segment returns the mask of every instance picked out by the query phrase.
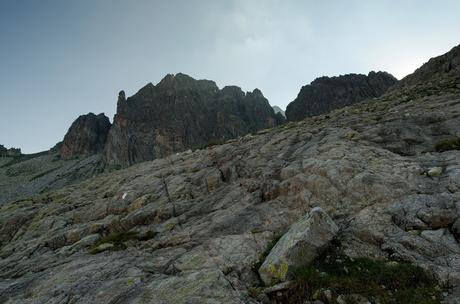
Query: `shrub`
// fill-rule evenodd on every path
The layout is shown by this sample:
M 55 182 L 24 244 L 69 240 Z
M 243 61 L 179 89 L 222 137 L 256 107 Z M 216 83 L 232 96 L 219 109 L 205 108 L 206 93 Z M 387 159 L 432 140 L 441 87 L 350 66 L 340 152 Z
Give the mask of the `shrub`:
M 326 286 L 338 294 L 361 294 L 367 296 L 379 296 L 386 300 L 389 290 L 395 295 L 395 298 L 404 296 L 405 291 L 418 290 L 429 299 L 438 292 L 434 289 L 437 283 L 433 276 L 425 272 L 422 268 L 408 263 L 402 262 L 388 263 L 382 260 L 375 260 L 364 258 L 351 259 L 344 256 L 333 258 L 330 262 L 318 261 L 312 265 L 299 270 L 297 274 L 297 278 L 302 280 L 316 289 Z M 414 303 L 407 299 L 404 303 Z M 436 302 L 426 302 L 429 303 L 438 303 Z
M 435 150 L 438 152 L 442 152 L 452 150 L 460 150 L 460 137 L 458 137 L 456 138 L 444 140 L 440 142 L 435 145 Z
M 302 303 L 306 300 L 322 299 L 321 290 L 329 289 L 335 295 L 331 303 L 336 303 L 337 295 L 349 295 L 358 294 L 370 298 L 378 299 L 378 303 L 387 304 L 399 303 L 410 304 L 440 304 L 441 292 L 435 277 L 421 268 L 410 263 L 362 258 L 353 259 L 345 256 L 329 252 L 317 259 L 313 263 L 298 270 L 295 275 L 295 283 L 291 289 L 287 290 L 281 295 L 273 295 L 276 304 L 281 297 L 283 303 Z

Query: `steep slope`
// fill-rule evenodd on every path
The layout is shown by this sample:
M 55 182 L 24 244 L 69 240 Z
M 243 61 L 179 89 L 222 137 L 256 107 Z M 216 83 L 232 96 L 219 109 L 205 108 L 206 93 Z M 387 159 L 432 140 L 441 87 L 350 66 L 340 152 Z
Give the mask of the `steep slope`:
M 261 283 L 253 267 L 270 242 L 313 208 L 320 207 L 327 212 L 338 226 L 337 246 L 349 257 L 364 256 L 385 259 L 389 258 L 412 262 L 432 272 L 449 287 L 445 298 L 455 304 L 460 294 L 460 150 L 440 148 L 439 142 L 450 143 L 460 135 L 460 78 L 447 74 L 431 81 L 429 90 L 421 90 L 417 85 L 398 88 L 379 98 L 336 110 L 326 115 L 309 118 L 228 141 L 224 144 L 192 152 L 188 151 L 136 165 L 43 195 L 4 205 L 0 209 L 0 303 L 260 303 L 251 288 Z
M 423 84 L 427 82 L 439 80 L 437 79 L 442 78 L 446 78 L 446 75 L 452 75 L 460 73 L 460 46 L 456 46 L 451 50 L 447 53 L 437 57 L 431 58 L 428 62 L 411 74 L 402 79 L 399 86 L 408 86 L 418 84 Z
M 367 76 L 359 74 L 351 74 L 335 77 L 321 77 L 316 79 L 310 84 L 302 87 L 296 99 L 287 106 L 286 111 L 286 116 L 289 121 L 298 121 L 305 118 L 326 113 L 336 109 L 362 101 L 366 99 L 378 97 L 385 93 L 385 92 L 398 81 L 393 76 L 385 72 L 370 72 Z
M 173 153 L 224 141 L 228 139 L 280 124 L 282 119 L 276 115 L 260 91 L 256 89 L 252 92 L 244 93 L 237 87 L 224 87 L 221 91 L 213 81 L 203 80 L 196 80 L 184 74 L 168 75 L 155 86 L 150 83 L 133 96 L 125 99 L 124 92 L 120 94 L 113 126 L 110 131 L 105 150 L 105 156 L 108 163 L 128 165 L 157 158 L 164 157 Z

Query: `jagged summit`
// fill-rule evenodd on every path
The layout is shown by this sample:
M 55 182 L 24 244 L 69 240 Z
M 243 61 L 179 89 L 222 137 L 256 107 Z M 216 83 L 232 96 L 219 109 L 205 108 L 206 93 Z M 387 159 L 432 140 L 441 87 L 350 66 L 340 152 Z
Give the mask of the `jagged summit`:
M 359 102 L 369 98 L 379 97 L 383 94 L 392 86 L 397 83 L 397 79 L 387 72 L 370 72 L 367 76 L 362 74 L 350 74 L 333 77 L 327 77 L 325 76 L 317 78 L 308 85 L 302 87 L 296 99 L 287 106 L 286 111 L 287 120 L 294 121 L 301 120 L 307 117 L 323 114 L 339 108 Z
M 175 74 L 167 74 L 155 87 L 166 89 L 183 90 L 217 90 L 218 88 L 215 82 L 210 80 L 197 80 L 185 74 L 181 73 Z
M 252 92 L 246 94 L 237 86 L 228 86 L 220 90 L 214 81 L 206 80 L 197 80 L 185 74 L 179 73 L 174 75 L 169 73 L 156 85 L 149 83 L 132 96 L 127 98 L 125 102 L 118 102 L 117 113 L 114 118 L 114 123 L 109 134 L 105 149 L 105 157 L 108 163 L 127 165 L 166 156 L 172 153 L 185 150 L 191 148 L 202 147 L 214 142 L 219 142 L 265 128 L 276 126 L 284 120 L 276 115 L 261 91 L 256 89 Z

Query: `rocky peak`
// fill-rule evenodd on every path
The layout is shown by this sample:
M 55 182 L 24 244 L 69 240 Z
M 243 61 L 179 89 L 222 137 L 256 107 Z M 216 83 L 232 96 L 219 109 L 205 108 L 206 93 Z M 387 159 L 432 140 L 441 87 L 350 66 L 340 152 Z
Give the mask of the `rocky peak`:
M 207 80 L 197 80 L 185 74 L 179 73 L 175 74 L 168 74 L 156 85 L 157 89 L 173 90 L 180 91 L 184 90 L 213 91 L 218 90 L 217 84 L 213 81 Z
M 283 121 L 276 115 L 261 92 L 257 89 L 251 93 L 245 94 L 239 87 L 229 86 L 219 90 L 215 82 L 208 80 L 197 80 L 187 75 L 179 73 L 175 75 L 171 74 L 166 75 L 157 85 L 149 84 L 127 99 L 122 105 L 118 107 L 105 149 L 105 154 L 107 162 L 126 165 L 162 157 L 191 148 L 203 147 L 212 143 L 219 142 L 265 128 L 272 127 Z
M 278 113 L 282 115 L 285 119 L 286 115 L 285 117 L 285 111 L 284 111 L 279 107 L 275 105 L 275 106 L 272 107 L 275 113 L 278 114 Z
M 366 99 L 378 97 L 385 93 L 390 87 L 397 83 L 397 79 L 390 74 L 385 72 L 370 72 L 367 76 L 360 74 L 350 74 L 333 77 L 320 77 L 316 79 L 309 85 L 303 86 L 296 99 L 287 106 L 286 111 L 287 119 L 292 121 L 301 120 L 307 117 L 323 114 L 342 107 L 347 106 Z
M 122 102 L 126 101 L 126 98 L 125 93 L 122 89 L 119 93 L 118 100 L 118 102 Z
M 111 124 L 108 118 L 102 113 L 96 116 L 93 112 L 88 114 L 79 116 L 72 124 L 64 138 L 61 149 L 61 157 L 65 159 L 73 158 L 79 156 L 84 156 L 102 152 L 104 147 Z M 123 90 L 119 96 L 119 102 L 121 99 Z

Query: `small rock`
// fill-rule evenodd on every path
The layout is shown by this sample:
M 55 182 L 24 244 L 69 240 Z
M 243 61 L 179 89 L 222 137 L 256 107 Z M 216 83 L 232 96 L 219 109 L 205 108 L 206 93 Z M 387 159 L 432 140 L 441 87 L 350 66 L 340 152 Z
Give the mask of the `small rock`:
M 104 244 L 100 244 L 100 245 L 93 249 L 93 252 L 100 252 L 105 251 L 114 247 L 115 246 L 111 243 L 102 243 Z
M 262 291 L 266 294 L 274 293 L 276 292 L 280 292 L 281 290 L 285 290 L 291 288 L 295 282 L 293 281 L 288 281 L 278 284 L 275 285 L 268 288 L 266 288 Z
M 399 263 L 395 261 L 390 261 L 386 263 L 386 266 L 391 267 L 395 267 L 399 265 Z
M 370 304 L 370 303 L 367 298 L 361 295 L 357 294 L 350 294 L 348 295 L 339 295 L 337 298 L 336 302 L 339 304 L 346 304 L 350 303 L 363 304 Z
M 331 302 L 332 300 L 332 291 L 328 289 L 327 289 L 323 291 L 323 294 L 325 298 L 326 298 L 328 302 Z
M 433 177 L 437 177 L 441 176 L 443 171 L 442 167 L 432 167 L 434 168 L 430 168 L 427 173 L 429 177 L 430 176 Z

